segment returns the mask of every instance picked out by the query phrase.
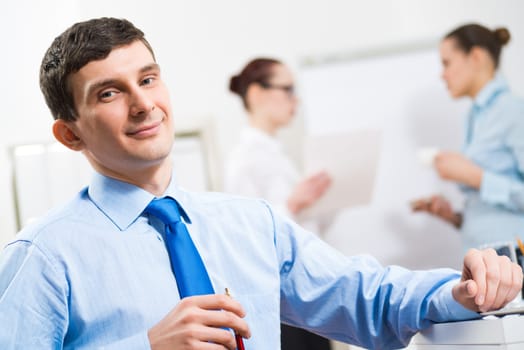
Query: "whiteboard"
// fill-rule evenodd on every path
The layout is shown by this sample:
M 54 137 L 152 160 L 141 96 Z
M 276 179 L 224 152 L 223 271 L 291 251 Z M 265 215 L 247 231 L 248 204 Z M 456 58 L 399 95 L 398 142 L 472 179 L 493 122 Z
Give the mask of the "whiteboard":
M 18 230 L 34 219 L 44 214 L 53 207 L 63 204 L 72 199 L 75 194 L 89 184 L 93 171 L 88 161 L 80 152 L 73 152 L 58 142 L 19 145 L 11 148 L 11 158 L 13 173 L 14 197 L 15 212 Z M 204 139 L 199 131 L 177 134 L 173 147 L 172 154 L 176 183 L 187 190 L 198 191 L 205 191 L 210 189 L 209 162 Z
M 416 155 L 419 149 L 425 147 L 437 147 L 441 149 L 460 150 L 462 140 L 464 117 L 469 107 L 468 101 L 455 101 L 449 97 L 444 84 L 440 79 L 441 67 L 437 49 L 427 45 L 421 47 L 393 50 L 382 50 L 378 53 L 354 55 L 346 59 L 321 60 L 317 63 L 306 64 L 301 67 L 298 80 L 303 108 L 306 136 L 310 138 L 342 132 L 356 132 L 364 130 L 378 130 L 381 135 L 379 163 L 375 178 L 372 200 L 368 205 L 346 209 L 340 212 L 325 235 L 326 240 L 347 254 L 367 253 L 374 254 L 383 264 L 399 264 L 414 268 L 423 268 L 437 266 L 458 266 L 461 260 L 462 252 L 458 233 L 449 225 L 427 215 L 410 213 L 409 201 L 422 196 L 440 193 L 450 198 L 455 206 L 462 205 L 462 198 L 455 185 L 441 181 L 432 170 L 419 164 Z M 340 161 L 351 164 L 352 159 L 344 157 L 344 149 L 333 156 L 341 157 Z

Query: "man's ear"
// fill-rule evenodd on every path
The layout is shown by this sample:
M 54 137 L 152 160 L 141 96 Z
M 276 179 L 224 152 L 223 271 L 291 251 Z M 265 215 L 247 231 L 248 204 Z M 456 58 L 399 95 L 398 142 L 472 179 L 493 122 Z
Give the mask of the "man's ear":
M 54 123 L 52 128 L 55 138 L 61 143 L 70 149 L 75 151 L 79 151 L 83 150 L 84 146 L 83 142 L 77 135 L 74 131 L 72 127 L 72 122 L 67 122 L 61 119 L 57 119 Z

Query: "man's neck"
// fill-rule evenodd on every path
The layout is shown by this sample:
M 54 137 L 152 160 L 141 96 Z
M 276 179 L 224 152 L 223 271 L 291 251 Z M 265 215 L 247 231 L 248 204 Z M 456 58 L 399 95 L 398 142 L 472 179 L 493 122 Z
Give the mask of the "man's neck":
M 161 196 L 168 187 L 171 180 L 173 164 L 171 158 L 167 157 L 160 164 L 156 164 L 151 166 L 137 169 L 130 169 L 124 172 L 116 172 L 106 168 L 101 168 L 93 164 L 95 170 L 103 175 L 128 183 L 132 184 L 145 190 L 157 196 Z

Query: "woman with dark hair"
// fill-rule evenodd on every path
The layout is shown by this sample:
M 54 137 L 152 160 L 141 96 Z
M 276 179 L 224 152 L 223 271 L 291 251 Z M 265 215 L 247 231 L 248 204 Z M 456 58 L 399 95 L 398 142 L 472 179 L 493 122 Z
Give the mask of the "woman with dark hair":
M 277 60 L 264 58 L 251 60 L 238 75 L 232 77 L 230 83 L 230 90 L 241 97 L 249 117 L 249 126 L 242 131 L 240 142 L 231 154 L 226 168 L 225 183 L 225 191 L 229 192 L 264 198 L 282 212 L 294 217 L 321 197 L 330 184 L 330 177 L 323 171 L 301 180 L 299 173 L 288 157 L 284 153 L 275 136 L 278 130 L 288 125 L 294 116 L 297 103 L 297 99 L 294 93 L 293 77 L 289 69 Z
M 513 95 L 503 77 L 497 73 L 502 48 L 510 40 L 510 33 L 505 27 L 492 30 L 477 24 L 468 24 L 454 30 L 445 36 L 440 45 L 440 51 L 443 67 L 442 75 L 453 98 L 468 97 L 474 101 L 466 120 L 464 141 L 462 153 L 442 151 L 437 154 L 433 165 L 442 179 L 457 182 L 466 198 L 463 213 L 455 212 L 447 200 L 437 195 L 416 201 L 413 209 L 417 211 L 426 211 L 443 219 L 461 229 L 464 249 L 501 241 L 515 241 L 516 236 L 524 237 L 524 100 Z
M 293 77 L 289 69 L 278 60 L 266 58 L 257 58 L 248 63 L 239 74 L 232 77 L 230 81 L 230 90 L 240 96 L 249 118 L 247 127 L 242 130 L 240 142 L 232 152 L 227 163 L 224 185 L 225 192 L 264 198 L 279 211 L 296 219 L 296 215 L 319 199 L 332 182 L 324 171 L 301 180 L 299 173 L 291 161 L 284 153 L 275 136 L 278 130 L 289 124 L 295 114 L 297 99 L 294 93 Z M 319 350 L 330 349 L 330 344 L 328 340 L 312 333 L 282 324 L 281 329 L 282 350 Z M 281 312 L 285 316 L 285 309 Z

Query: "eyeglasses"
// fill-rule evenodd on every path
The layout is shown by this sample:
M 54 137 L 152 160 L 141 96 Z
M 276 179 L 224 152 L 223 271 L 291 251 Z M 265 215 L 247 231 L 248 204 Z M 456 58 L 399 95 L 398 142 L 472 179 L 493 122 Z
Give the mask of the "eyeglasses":
M 263 82 L 258 83 L 265 89 L 275 89 L 284 91 L 286 93 L 290 96 L 294 96 L 295 94 L 295 90 L 294 85 L 281 85 L 271 84 Z

